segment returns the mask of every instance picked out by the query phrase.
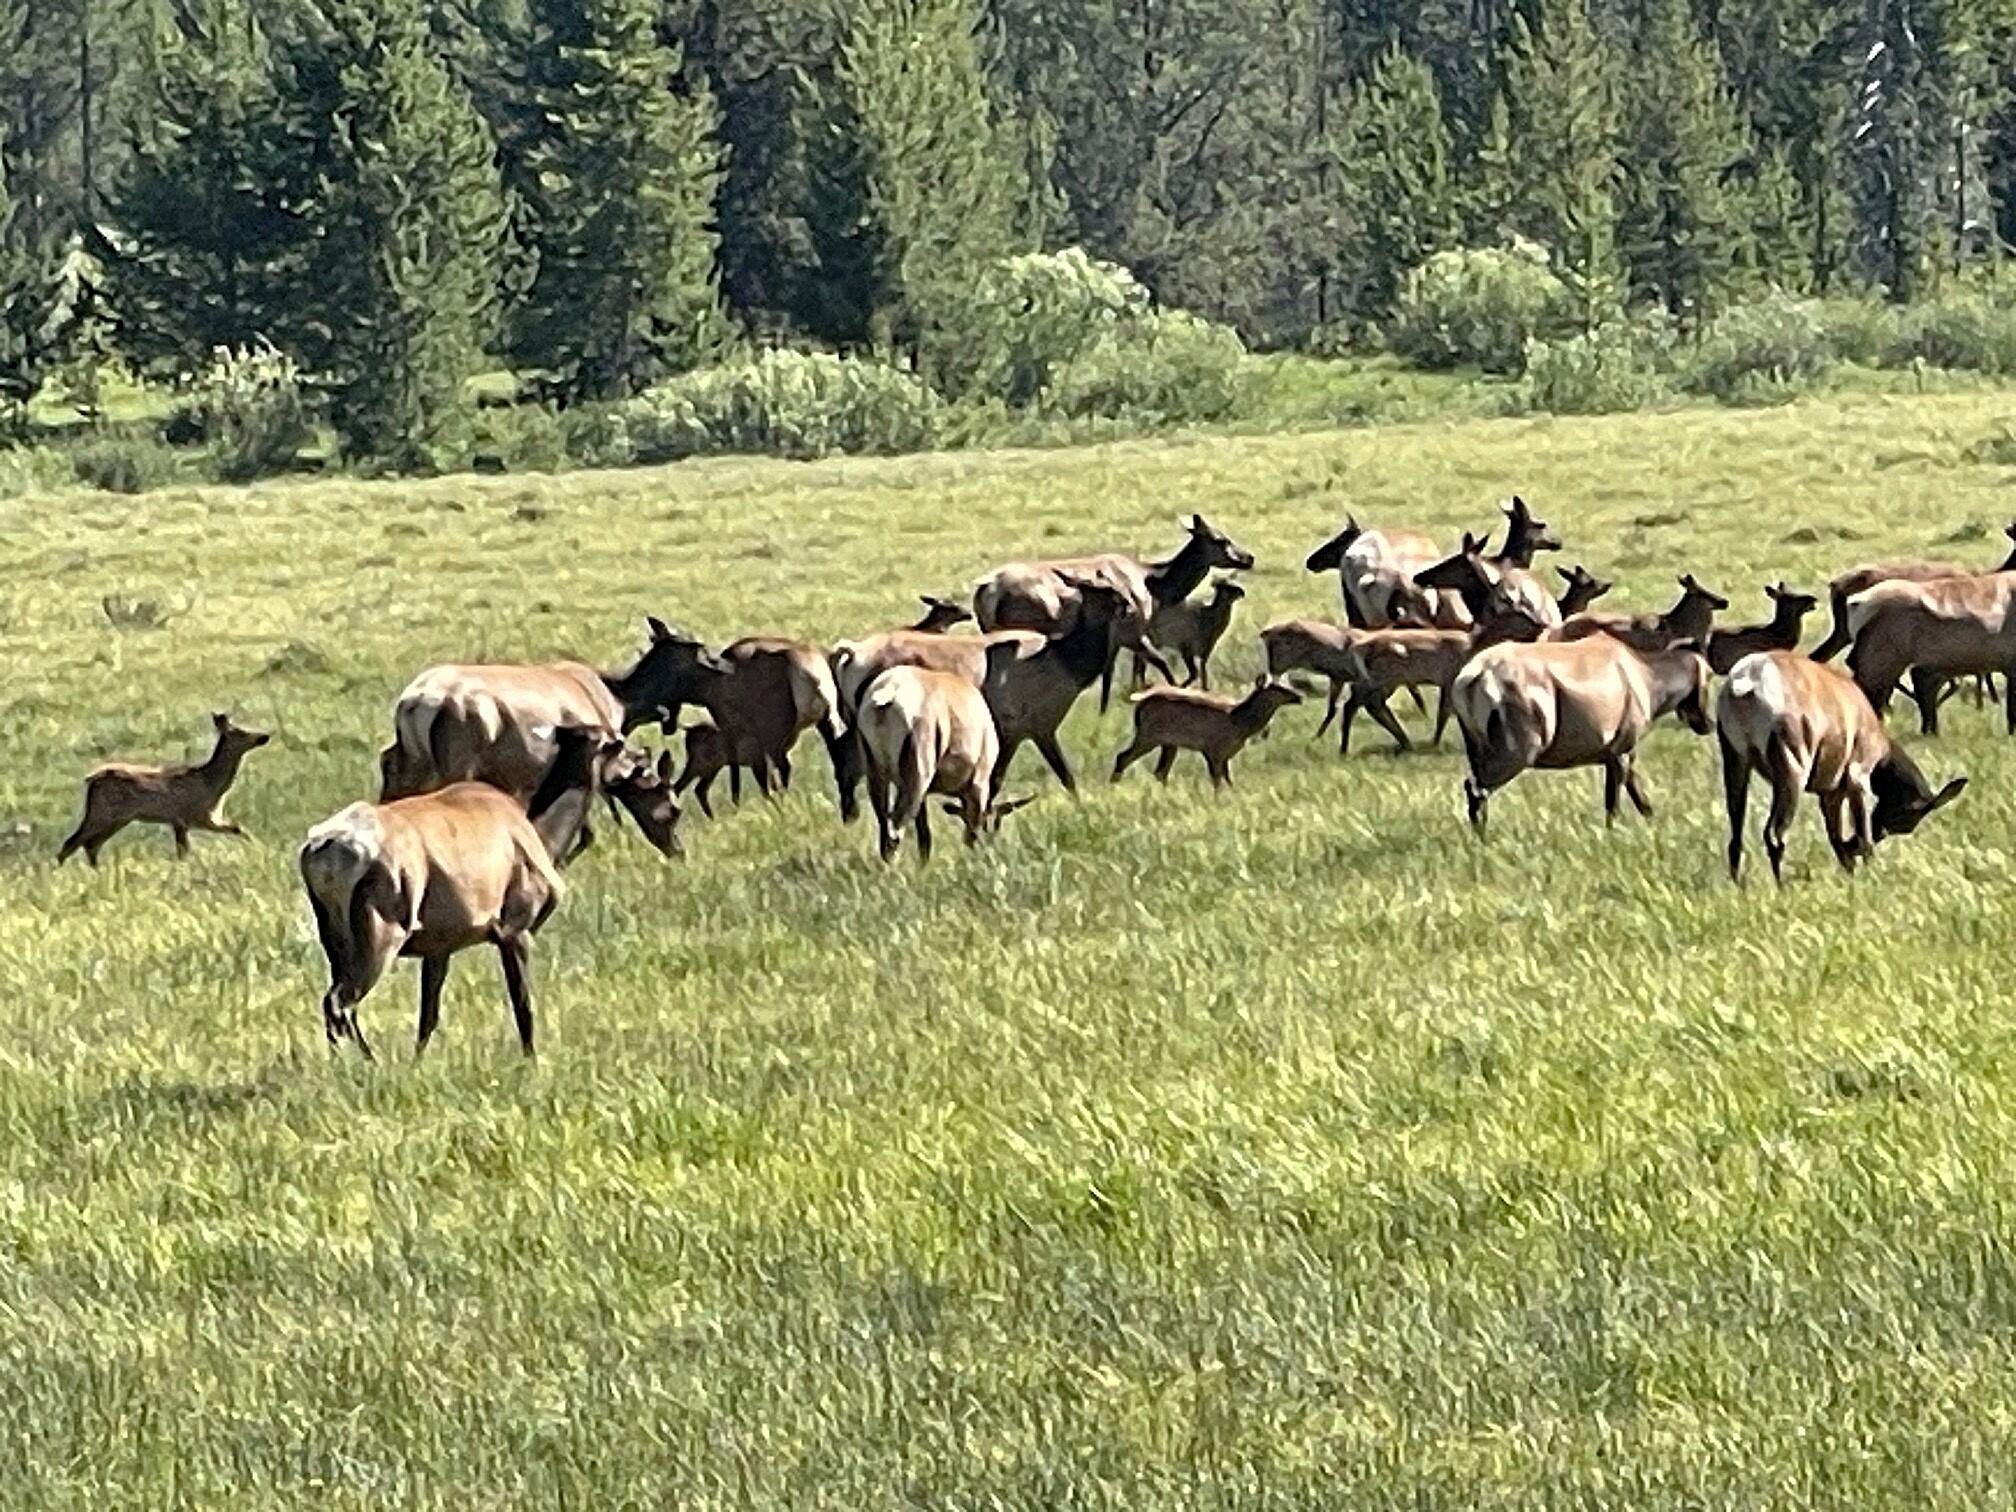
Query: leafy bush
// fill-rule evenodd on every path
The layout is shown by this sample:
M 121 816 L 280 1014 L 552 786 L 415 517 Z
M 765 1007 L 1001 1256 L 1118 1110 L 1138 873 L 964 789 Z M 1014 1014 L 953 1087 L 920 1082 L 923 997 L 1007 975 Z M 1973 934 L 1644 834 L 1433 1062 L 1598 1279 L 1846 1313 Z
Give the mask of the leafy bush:
M 184 470 L 181 457 L 156 436 L 134 427 L 92 431 L 67 448 L 74 477 L 85 485 L 106 492 L 133 495 L 176 482 Z
M 2016 373 L 2016 305 L 1995 301 L 1976 293 L 1962 293 L 1908 308 L 1902 313 L 1890 359 L 1893 366 L 1904 366 L 1919 360 L 1935 367 L 1998 374 Z
M 562 439 L 568 457 L 574 465 L 585 467 L 614 467 L 626 464 L 632 456 L 627 432 L 620 405 L 596 402 L 576 404 L 560 412 Z
M 1682 370 L 1683 381 L 1687 388 L 1730 401 L 1757 402 L 1760 397 L 1778 398 L 1811 385 L 1831 370 L 1837 360 L 1815 303 L 1775 293 L 1762 301 L 1733 307 L 1715 321 Z
M 1405 276 L 1389 333 L 1393 349 L 1427 368 L 1473 363 L 1491 372 L 1519 373 L 1530 341 L 1564 335 L 1575 328 L 1574 302 L 1569 290 L 1550 270 L 1543 250 L 1523 241 L 1502 249 L 1464 249 L 1438 253 Z
M 1533 340 L 1527 344 L 1522 398 L 1530 409 L 1561 414 L 1603 414 L 1635 410 L 1655 403 L 1672 393 L 1664 364 L 1672 343 L 1671 327 L 1661 316 L 1645 315 L 1630 320 L 1614 318 L 1592 331 L 1556 341 Z
M 45 445 L 0 447 L 0 499 L 56 491 L 75 486 L 78 480 L 71 456 L 65 450 Z
M 1223 419 L 1239 410 L 1245 393 L 1245 347 L 1233 330 L 1181 311 L 1157 311 L 1131 320 L 1102 339 L 1049 384 L 1039 406 L 1046 414 L 1069 419 L 1122 419 L 1144 425 Z
M 883 362 L 777 348 L 684 374 L 616 407 L 632 461 L 655 462 L 706 454 L 747 453 L 810 459 L 841 453 L 894 454 L 928 449 L 938 442 L 947 407 L 938 394 L 913 374 Z
M 1881 367 L 1891 360 L 1900 333 L 1897 309 L 1872 298 L 1834 298 L 1812 302 L 1811 308 L 1824 332 L 1827 346 L 1839 360 L 1870 368 Z
M 177 432 L 199 436 L 214 445 L 218 476 L 229 482 L 245 482 L 285 470 L 314 432 L 298 368 L 292 357 L 264 343 L 241 349 L 218 347 L 194 386 L 189 402 L 171 424 Z
M 568 469 L 572 460 L 568 431 L 559 413 L 550 406 L 527 403 L 478 408 L 472 422 L 471 458 L 479 470 L 556 473 Z

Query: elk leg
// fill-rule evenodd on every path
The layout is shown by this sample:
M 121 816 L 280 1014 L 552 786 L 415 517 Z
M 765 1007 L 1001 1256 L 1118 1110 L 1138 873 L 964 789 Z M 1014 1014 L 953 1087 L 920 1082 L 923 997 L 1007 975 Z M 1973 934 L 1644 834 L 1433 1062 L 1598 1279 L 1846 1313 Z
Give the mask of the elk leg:
M 1154 747 L 1141 744 L 1138 739 L 1117 755 L 1112 771 L 1112 781 L 1118 782 L 1131 765 L 1146 755 Z
M 1379 694 L 1366 702 L 1365 708 L 1375 722 L 1395 739 L 1401 752 L 1412 752 L 1412 743 L 1404 728 L 1390 709 L 1388 702 L 1391 690 Z
M 998 800 L 1014 759 L 1024 741 L 1025 737 L 1019 735 L 1011 739 L 1003 736 L 1001 749 L 994 768 L 990 784 L 989 800 L 990 806 Z
M 829 754 L 832 760 L 840 812 L 844 823 L 854 822 L 859 816 L 858 788 L 865 761 L 857 733 L 851 725 L 840 734 L 829 741 Z
M 1206 758 L 1214 788 L 1223 789 L 1231 787 L 1232 783 L 1229 768 L 1229 761 L 1227 757 L 1207 753 Z
M 2004 676 L 2005 688 L 2005 712 L 2006 734 L 2016 735 L 2016 677 L 2005 670 Z
M 1614 756 L 1605 759 L 1603 764 L 1604 774 L 1604 802 L 1606 827 L 1615 826 L 1623 780 L 1622 760 Z
M 1054 732 L 1049 734 L 1033 737 L 1038 749 L 1066 791 L 1075 793 L 1075 781 Z
M 1159 783 L 1166 784 L 1180 751 L 1174 746 L 1166 746 L 1162 748 L 1154 770 L 1154 775 Z
M 1804 786 L 1804 774 L 1780 742 L 1774 742 L 1769 769 L 1773 790 L 1773 802 L 1764 827 L 1764 839 L 1774 878 L 1782 884 L 1782 866 L 1786 848 L 1786 837 L 1796 812 L 1798 797 Z
M 1451 717 L 1449 683 L 1444 683 L 1439 686 L 1434 728 L 1431 745 L 1439 749 L 1448 723 Z
M 522 1050 L 527 1057 L 535 1055 L 533 1007 L 529 983 L 529 939 L 516 935 L 497 939 L 509 998 Z
M 779 792 L 788 791 L 792 776 L 792 766 L 788 752 L 778 755 L 775 759 L 775 769 Z
M 929 860 L 933 845 L 929 814 L 928 797 L 926 802 L 920 805 L 917 810 L 914 824 L 917 851 L 920 863 Z
M 871 763 L 867 776 L 869 800 L 876 821 L 879 855 L 885 861 L 892 858 L 900 844 L 900 836 L 892 830 L 890 796 L 887 783 Z
M 1186 657 L 1191 668 L 1193 681 L 1204 691 L 1210 691 L 1208 667 L 1208 657 L 1201 659 Z
M 421 965 L 420 1001 L 415 1050 L 416 1060 L 420 1057 L 438 1026 L 441 996 L 451 958 L 443 955 L 423 957 Z
M 760 794 L 767 799 L 775 797 L 770 759 L 767 754 L 757 753 L 751 767 Z
M 742 767 L 732 760 L 726 765 L 729 778 L 731 803 L 738 807 L 742 800 Z
M 1939 707 L 1941 700 L 1942 680 L 1939 675 L 1923 667 L 1913 668 L 1910 674 L 1911 693 L 1920 713 L 1922 734 L 1935 737 L 1939 732 Z
M 1835 789 L 1819 795 L 1819 802 L 1828 841 L 1838 863 L 1844 871 L 1852 872 L 1855 859 L 1855 848 L 1853 842 L 1842 834 L 1842 824 L 1845 796 L 1841 790 Z
M 1725 801 L 1730 830 L 1727 856 L 1731 881 L 1739 881 L 1743 852 L 1745 815 L 1752 770 L 1748 756 L 1738 752 L 1724 735 L 1720 742 Z
M 186 825 L 176 824 L 170 826 L 173 839 L 175 855 L 179 859 L 187 857 L 190 851 L 189 830 Z
M 1358 712 L 1364 706 L 1365 701 L 1359 690 L 1355 687 L 1343 706 L 1340 718 L 1340 739 L 1339 750 L 1340 756 L 1347 756 L 1352 726 Z
M 126 827 L 130 820 L 120 820 L 98 830 L 91 836 L 84 840 L 83 845 L 87 861 L 94 869 L 98 864 L 99 852 L 109 840 Z
M 710 820 L 715 817 L 711 806 L 710 795 L 711 786 L 719 772 L 710 771 L 694 786 L 693 790 L 698 804 L 704 816 Z
M 1403 686 L 1411 699 L 1417 714 L 1425 717 L 1427 712 L 1425 704 L 1416 685 L 1410 683 Z
M 1329 691 L 1325 714 L 1315 733 L 1315 738 L 1320 738 L 1327 731 L 1331 724 L 1337 717 L 1344 684 L 1340 679 L 1332 678 L 1329 685 Z
M 1641 784 L 1635 762 L 1635 752 L 1624 757 L 1624 784 L 1626 793 L 1641 816 L 1648 819 L 1653 816 L 1653 808 Z
M 1850 788 L 1847 801 L 1853 827 L 1856 852 L 1859 859 L 1866 859 L 1873 855 L 1875 844 L 1872 819 L 1871 792 L 1866 786 L 1858 784 Z

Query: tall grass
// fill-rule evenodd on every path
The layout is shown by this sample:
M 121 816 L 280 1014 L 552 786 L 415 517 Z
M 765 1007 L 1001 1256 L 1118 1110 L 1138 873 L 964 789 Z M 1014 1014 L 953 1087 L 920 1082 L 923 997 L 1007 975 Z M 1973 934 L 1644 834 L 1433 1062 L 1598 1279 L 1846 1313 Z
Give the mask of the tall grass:
M 543 1058 L 519 1063 L 493 962 L 463 958 L 427 1062 L 329 1060 L 314 1005 L 321 981 L 290 854 L 306 825 L 368 790 L 390 698 L 419 665 L 449 657 L 627 653 L 649 611 L 721 638 L 763 630 L 831 638 L 890 623 L 1009 555 L 1177 544 L 1176 517 L 1199 509 L 1261 556 L 1222 674 L 1251 670 L 1261 622 L 1335 605 L 1299 559 L 1346 512 L 1456 534 L 1516 487 L 1631 604 L 1662 606 L 1685 569 L 1759 614 L 1766 578 L 1814 584 L 1845 562 L 1927 548 L 1992 557 L 2016 469 L 1967 457 L 2007 416 L 2006 396 L 1954 394 L 1591 420 L 1511 420 L 874 462 L 728 463 L 558 479 L 308 484 L 0 504 L 11 546 L 0 585 L 7 760 L 0 783 L 0 1487 L 21 1504 L 1326 1507 L 2007 1506 L 2016 1467 L 2016 1076 L 2007 988 L 2016 749 L 1964 707 L 1923 764 L 1975 778 L 1964 800 L 1851 882 L 1836 876 L 1810 811 L 1795 832 L 1790 886 L 1726 884 L 1711 745 L 1662 729 L 1642 764 L 1659 817 L 1603 832 L 1594 773 L 1525 777 L 1498 800 L 1488 847 L 1464 836 L 1455 755 L 1335 757 L 1304 708 L 1241 758 L 1234 794 L 1215 800 L 1198 771 L 1104 784 L 1125 716 L 1079 711 L 1065 733 L 1087 791 L 1074 803 L 1029 764 L 1012 787 L 1046 792 L 990 849 L 882 868 L 866 832 L 839 828 L 812 748 L 792 794 L 692 828 L 683 866 L 610 835 L 584 860 L 535 957 Z M 177 867 L 160 833 L 122 835 L 99 872 L 49 865 L 92 760 L 192 749 L 222 707 L 279 732 L 230 800 L 256 841 L 214 840 Z M 416 984 L 405 966 L 363 1009 L 387 1051 L 409 1033 Z M 108 595 L 189 606 L 147 632 L 107 624 Z

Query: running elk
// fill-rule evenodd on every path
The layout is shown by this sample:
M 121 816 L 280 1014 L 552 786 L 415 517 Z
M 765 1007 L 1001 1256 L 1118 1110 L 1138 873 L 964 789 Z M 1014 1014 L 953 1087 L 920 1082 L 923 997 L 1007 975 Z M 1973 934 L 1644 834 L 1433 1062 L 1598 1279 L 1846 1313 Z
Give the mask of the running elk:
M 119 830 L 135 822 L 160 824 L 171 829 L 177 857 L 188 855 L 190 831 L 214 832 L 245 838 L 243 827 L 222 817 L 222 804 L 248 753 L 268 743 L 271 734 L 234 725 L 225 713 L 211 715 L 215 738 L 211 753 L 203 762 L 156 767 L 123 763 L 102 764 L 86 777 L 84 815 L 59 850 L 58 865 L 80 848 L 92 866 L 97 866 L 99 851 Z
M 1131 765 L 1153 751 L 1160 751 L 1154 775 L 1165 782 L 1180 751 L 1197 751 L 1205 761 L 1215 787 L 1230 786 L 1230 761 L 1253 739 L 1262 734 L 1278 710 L 1303 701 L 1294 689 L 1263 674 L 1241 699 L 1184 688 L 1158 688 L 1134 696 L 1134 731 L 1131 743 L 1116 758 L 1111 778 L 1117 782 Z

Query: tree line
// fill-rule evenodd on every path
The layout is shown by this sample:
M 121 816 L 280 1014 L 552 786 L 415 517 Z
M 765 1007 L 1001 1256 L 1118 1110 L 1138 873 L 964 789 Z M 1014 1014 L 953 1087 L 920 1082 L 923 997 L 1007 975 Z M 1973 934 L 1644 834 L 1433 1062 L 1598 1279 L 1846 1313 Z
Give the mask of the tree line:
M 18 407 L 66 366 L 114 354 L 146 374 L 187 375 L 217 350 L 270 342 L 311 374 L 348 448 L 395 457 L 451 427 L 470 373 L 507 363 L 560 403 L 623 397 L 752 337 L 890 353 L 955 388 L 966 312 L 989 266 L 1016 252 L 1073 244 L 1131 271 L 1161 301 L 1230 324 L 1261 345 L 1348 341 L 1388 317 L 1409 270 L 1437 250 L 1525 239 L 1541 248 L 1591 323 L 1630 304 L 1660 306 L 1684 329 L 1761 288 L 1915 297 L 2016 239 L 2016 0 L 770 0 L 269 0 L 0 0 L 0 397 Z

